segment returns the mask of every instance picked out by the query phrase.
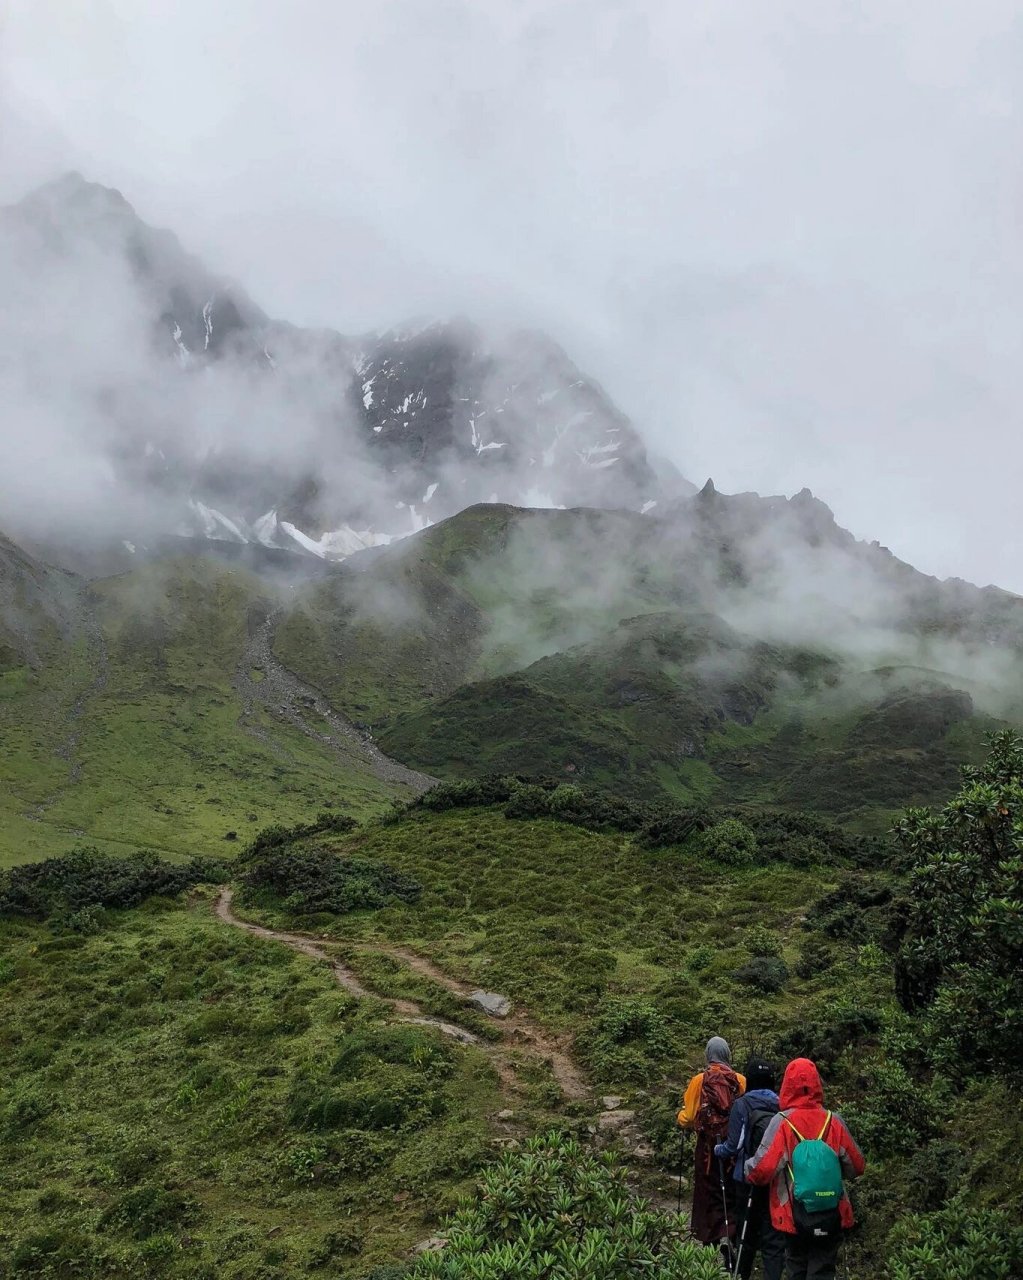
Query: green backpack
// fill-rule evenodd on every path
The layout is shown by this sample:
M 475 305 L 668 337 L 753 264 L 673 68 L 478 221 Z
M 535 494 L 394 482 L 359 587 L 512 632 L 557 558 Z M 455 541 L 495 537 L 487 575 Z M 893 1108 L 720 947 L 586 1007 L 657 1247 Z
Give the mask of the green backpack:
M 832 1114 L 828 1111 L 823 1127 L 816 1138 L 807 1138 L 785 1117 L 786 1121 L 797 1137 L 797 1143 L 792 1153 L 789 1170 L 795 1224 L 798 1230 L 818 1237 L 831 1236 L 840 1230 L 839 1206 L 843 1193 L 841 1166 L 837 1153 L 823 1140 L 831 1122 Z

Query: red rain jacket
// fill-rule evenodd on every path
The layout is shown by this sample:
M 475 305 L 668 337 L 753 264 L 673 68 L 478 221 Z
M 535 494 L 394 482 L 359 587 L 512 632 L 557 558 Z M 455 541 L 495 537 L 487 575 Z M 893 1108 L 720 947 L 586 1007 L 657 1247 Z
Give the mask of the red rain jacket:
M 806 1138 L 818 1138 L 827 1118 L 821 1081 L 816 1067 L 812 1061 L 803 1058 L 792 1060 L 786 1069 L 779 1097 L 779 1114 L 772 1119 L 758 1150 L 745 1166 L 747 1180 L 754 1185 L 770 1185 L 770 1206 L 772 1222 L 777 1229 L 790 1234 L 796 1233 L 787 1168 L 798 1140 L 790 1124 Z M 851 1179 L 864 1173 L 865 1159 L 840 1116 L 833 1112 L 831 1121 L 823 1140 L 838 1154 L 844 1177 Z M 840 1205 L 841 1224 L 846 1230 L 854 1224 L 852 1205 L 844 1193 Z

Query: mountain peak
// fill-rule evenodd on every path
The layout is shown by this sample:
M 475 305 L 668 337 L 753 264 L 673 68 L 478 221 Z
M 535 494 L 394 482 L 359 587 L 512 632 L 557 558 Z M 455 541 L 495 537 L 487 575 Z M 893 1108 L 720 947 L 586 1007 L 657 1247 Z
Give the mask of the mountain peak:
M 38 187 L 23 198 L 15 208 L 31 213 L 44 210 L 51 214 L 89 215 L 94 216 L 104 215 L 137 218 L 136 212 L 120 191 L 85 179 L 79 171 L 71 170 Z
M 137 354 L 140 324 L 154 359 L 124 373 L 125 385 L 103 388 L 103 402 L 118 405 L 121 391 L 133 407 L 111 462 L 131 494 L 150 488 L 169 522 L 165 529 L 117 527 L 113 534 L 121 544 L 143 543 L 168 530 L 212 539 L 262 543 L 330 558 L 414 532 L 477 502 L 503 502 L 530 508 L 591 507 L 647 511 L 692 490 L 673 467 L 651 460 L 639 432 L 597 381 L 579 368 L 556 340 L 543 332 L 478 326 L 466 318 L 417 319 L 384 333 L 349 337 L 327 330 L 310 331 L 267 317 L 243 292 L 186 252 L 172 232 L 147 225 L 120 192 L 70 171 L 39 188 L 0 217 L 0 230 L 17 236 L 16 256 L 59 285 L 74 283 L 78 308 L 51 336 L 54 385 L 62 379 L 61 346 L 92 342 L 91 314 L 103 315 L 96 342 L 117 342 Z M 216 444 L 201 451 L 188 442 L 207 435 L 206 416 L 216 422 Z M 95 350 L 95 365 L 103 367 L 108 352 Z M 38 280 L 32 279 L 25 292 L 38 296 Z

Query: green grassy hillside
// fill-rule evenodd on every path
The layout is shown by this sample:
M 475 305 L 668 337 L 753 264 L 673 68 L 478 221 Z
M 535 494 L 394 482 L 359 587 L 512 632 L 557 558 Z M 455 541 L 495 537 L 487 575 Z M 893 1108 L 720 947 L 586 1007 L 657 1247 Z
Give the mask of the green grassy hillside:
M 11 650 L 0 678 L 0 860 L 10 863 L 60 851 L 81 838 L 110 849 L 148 846 L 173 854 L 222 851 L 229 832 L 244 840 L 258 825 L 282 818 L 290 821 L 326 800 L 357 816 L 379 809 L 404 788 L 382 781 L 356 746 L 327 747 L 313 716 L 307 733 L 259 706 L 243 707 L 237 682 L 250 630 L 277 604 L 274 593 L 253 574 L 202 557 L 148 563 L 137 571 L 87 585 L 58 576 L 64 610 L 62 635 L 45 619 L 20 629 L 20 653 Z M 34 573 L 48 579 L 55 575 L 34 565 Z
M 501 1105 L 495 1079 L 482 1055 L 451 1048 L 427 1028 L 384 1031 L 374 1002 L 356 1002 L 337 989 L 327 971 L 280 947 L 258 942 L 215 922 L 206 901 L 189 906 L 160 903 L 108 919 L 93 935 L 55 935 L 43 925 L 3 925 L 1 1118 L 5 1155 L 0 1180 L 5 1208 L 0 1229 L 0 1275 L 209 1277 L 342 1275 L 356 1258 L 361 1273 L 410 1249 L 454 1200 L 488 1150 L 489 1115 Z M 353 1099 L 352 1118 L 328 1131 L 306 1120 L 300 1097 L 310 1087 L 335 1088 Z M 356 1115 L 355 1100 L 366 1102 L 375 1097 L 400 1098 L 401 1119 L 374 1120 L 368 1105 Z

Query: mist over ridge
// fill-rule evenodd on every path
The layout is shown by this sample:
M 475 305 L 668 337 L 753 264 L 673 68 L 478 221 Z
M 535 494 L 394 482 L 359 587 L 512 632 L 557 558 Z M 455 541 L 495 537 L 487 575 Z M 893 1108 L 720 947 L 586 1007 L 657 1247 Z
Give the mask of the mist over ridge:
M 1 313 L 7 354 L 1 371 L 12 422 L 20 422 L 0 491 L 6 523 L 16 532 L 56 544 L 93 539 L 130 548 L 171 532 L 276 547 L 333 559 L 414 531 L 477 500 L 508 501 L 534 505 L 618 505 L 641 509 L 692 489 L 667 462 L 652 463 L 637 432 L 596 383 L 578 370 L 560 347 L 542 334 L 506 329 L 482 330 L 467 320 L 423 322 L 359 337 L 302 329 L 267 317 L 239 286 L 212 274 L 184 251 L 172 233 L 147 227 L 120 194 L 68 174 L 4 211 L 0 224 L 2 275 L 11 282 Z

